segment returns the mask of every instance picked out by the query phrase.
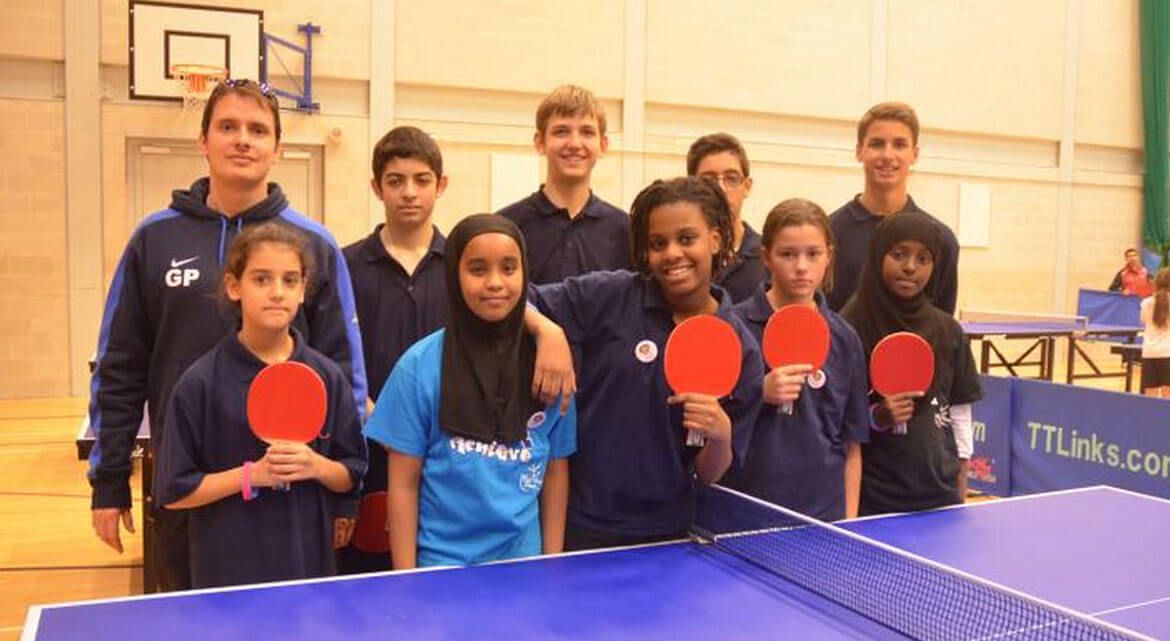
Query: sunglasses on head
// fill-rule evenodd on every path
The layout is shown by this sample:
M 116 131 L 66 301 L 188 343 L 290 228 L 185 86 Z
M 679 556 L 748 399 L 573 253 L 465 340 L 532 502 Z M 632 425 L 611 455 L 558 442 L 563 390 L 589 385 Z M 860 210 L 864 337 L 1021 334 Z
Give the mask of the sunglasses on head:
M 231 89 L 235 89 L 251 87 L 256 89 L 266 98 L 279 107 L 278 97 L 274 89 L 267 82 L 259 82 L 249 79 L 234 79 L 230 78 L 222 81 L 216 86 L 215 92 L 222 92 Z

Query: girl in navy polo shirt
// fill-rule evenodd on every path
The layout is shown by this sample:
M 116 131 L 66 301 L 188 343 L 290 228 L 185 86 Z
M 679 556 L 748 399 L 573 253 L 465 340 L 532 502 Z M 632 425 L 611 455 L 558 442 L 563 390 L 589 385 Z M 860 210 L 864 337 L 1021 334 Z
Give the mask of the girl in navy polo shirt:
M 857 292 L 842 310 L 842 316 L 854 326 L 868 355 L 882 338 L 893 332 L 908 331 L 920 335 L 932 345 L 935 361 L 934 377 L 926 394 L 914 393 L 872 398 L 870 442 L 863 446 L 863 472 L 860 502 L 860 515 L 923 510 L 962 502 L 962 467 L 955 434 L 967 441 L 972 425 L 971 405 L 981 397 L 981 390 L 973 359 L 960 325 L 953 317 L 935 307 L 925 295 L 934 276 L 934 260 L 943 245 L 935 221 L 925 214 L 905 212 L 887 217 L 876 227 Z M 899 423 L 907 423 L 906 434 L 895 434 L 892 428 Z
M 778 204 L 768 215 L 763 227 L 763 261 L 770 274 L 770 282 L 733 309 L 758 340 L 773 311 L 791 304 L 813 307 L 824 317 L 830 329 L 830 351 L 819 373 L 804 365 L 790 365 L 769 370 L 762 378 L 763 406 L 758 416 L 743 470 L 729 475 L 728 485 L 824 521 L 857 517 L 861 474 L 861 444 L 869 440 L 866 361 L 858 334 L 829 307 L 821 290 L 830 288 L 834 247 L 831 229 L 825 211 L 811 201 L 791 198 Z M 777 412 L 779 404 L 793 402 L 792 414 Z
M 194 588 L 324 576 L 334 574 L 334 520 L 340 500 L 356 501 L 355 491 L 366 468 L 366 452 L 349 384 L 338 365 L 305 344 L 302 335 L 291 326 L 309 286 L 313 268 L 307 242 L 294 229 L 274 223 L 264 223 L 246 229 L 231 245 L 224 269 L 224 295 L 240 310 L 240 330 L 227 336 L 182 374 L 171 397 L 154 480 L 154 494 L 165 508 L 190 510 L 190 560 Z M 250 383 L 266 365 L 291 360 L 302 362 L 316 370 L 325 383 L 328 397 L 327 416 L 320 437 L 310 444 L 282 442 L 268 446 L 252 434 L 246 418 L 246 396 Z M 280 483 L 289 486 L 287 491 L 258 490 Z
M 568 457 L 576 448 L 576 413 L 572 404 L 563 416 L 555 403 L 544 407 L 531 394 L 536 352 L 534 339 L 523 331 L 528 268 L 521 231 L 502 215 L 478 214 L 467 217 L 453 228 L 447 239 L 444 256 L 449 307 L 447 326 L 414 344 L 396 364 L 380 394 L 364 434 L 388 448 L 389 538 L 394 569 L 441 565 L 462 565 L 562 551 L 568 487 Z
M 578 398 L 581 415 L 578 452 L 571 460 L 571 486 L 565 549 L 586 549 L 684 537 L 693 519 L 695 483 L 713 483 L 745 452 L 759 404 L 762 361 L 756 341 L 731 311 L 731 298 L 711 280 L 733 254 L 728 203 L 716 183 L 697 177 L 655 181 L 637 196 L 631 209 L 631 250 L 638 273 L 623 271 L 597 272 L 530 289 L 531 300 L 562 329 L 581 356 Z M 693 394 L 673 396 L 664 379 L 662 357 L 668 335 L 679 322 L 700 314 L 716 314 L 735 326 L 743 346 L 741 379 L 728 399 Z M 685 429 L 695 430 L 707 438 L 703 448 L 686 447 Z

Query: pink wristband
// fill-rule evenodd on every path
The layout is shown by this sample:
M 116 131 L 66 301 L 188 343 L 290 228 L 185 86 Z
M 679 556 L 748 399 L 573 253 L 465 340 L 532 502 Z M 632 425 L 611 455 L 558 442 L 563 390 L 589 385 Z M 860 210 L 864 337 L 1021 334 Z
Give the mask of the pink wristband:
M 251 473 L 252 461 L 244 461 L 242 468 L 242 474 L 241 493 L 244 501 L 250 501 L 258 496 L 258 492 L 251 486 Z

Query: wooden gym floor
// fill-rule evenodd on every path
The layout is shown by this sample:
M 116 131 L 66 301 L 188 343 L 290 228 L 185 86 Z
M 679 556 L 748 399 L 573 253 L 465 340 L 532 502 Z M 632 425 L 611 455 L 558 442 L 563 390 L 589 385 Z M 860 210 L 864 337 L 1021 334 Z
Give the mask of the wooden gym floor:
M 126 551 L 122 556 L 102 544 L 92 532 L 89 515 L 90 490 L 85 478 L 86 463 L 77 459 L 74 439 L 86 406 L 83 399 L 0 401 L 0 594 L 9 595 L 0 601 L 0 641 L 17 641 L 24 623 L 27 607 L 33 604 L 122 596 L 141 592 L 142 543 L 140 534 L 122 537 Z M 135 526 L 141 524 L 140 497 L 135 486 Z

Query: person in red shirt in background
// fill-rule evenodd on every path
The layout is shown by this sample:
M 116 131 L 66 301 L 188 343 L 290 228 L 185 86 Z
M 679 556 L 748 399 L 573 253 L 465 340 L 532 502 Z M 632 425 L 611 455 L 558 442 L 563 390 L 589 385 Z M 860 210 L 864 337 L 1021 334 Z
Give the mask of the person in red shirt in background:
M 1118 291 L 1127 295 L 1134 295 L 1145 298 L 1153 294 L 1153 288 L 1149 272 L 1142 266 L 1138 249 L 1128 248 L 1124 254 L 1126 264 L 1115 276 L 1108 291 Z

